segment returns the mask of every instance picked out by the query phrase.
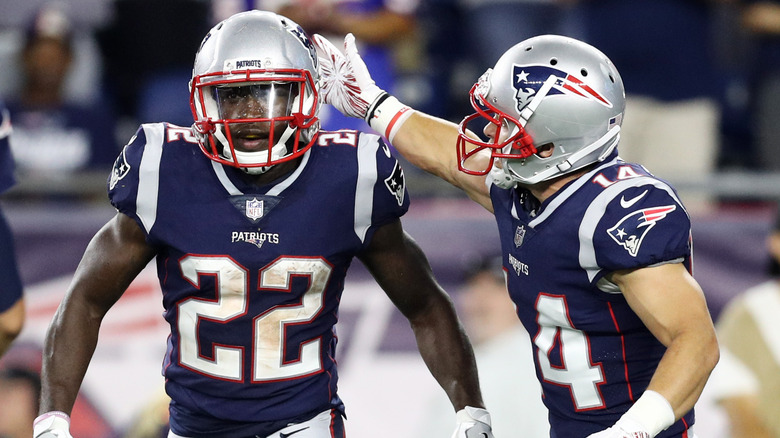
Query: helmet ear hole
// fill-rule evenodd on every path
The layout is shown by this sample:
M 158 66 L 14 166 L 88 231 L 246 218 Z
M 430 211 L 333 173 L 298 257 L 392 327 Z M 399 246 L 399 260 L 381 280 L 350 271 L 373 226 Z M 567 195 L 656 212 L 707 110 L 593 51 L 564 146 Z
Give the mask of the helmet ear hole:
M 555 147 L 553 142 L 549 142 L 539 146 L 535 149 L 537 149 L 536 155 L 542 158 L 547 158 L 551 156 L 552 156 Z

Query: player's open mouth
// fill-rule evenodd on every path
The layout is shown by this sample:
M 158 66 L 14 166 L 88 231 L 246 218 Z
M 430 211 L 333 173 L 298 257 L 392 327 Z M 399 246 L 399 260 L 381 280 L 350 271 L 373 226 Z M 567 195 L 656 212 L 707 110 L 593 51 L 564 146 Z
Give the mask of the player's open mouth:
M 232 136 L 234 142 L 239 149 L 250 152 L 265 150 L 268 148 L 269 133 L 261 130 L 247 129 L 235 131 Z

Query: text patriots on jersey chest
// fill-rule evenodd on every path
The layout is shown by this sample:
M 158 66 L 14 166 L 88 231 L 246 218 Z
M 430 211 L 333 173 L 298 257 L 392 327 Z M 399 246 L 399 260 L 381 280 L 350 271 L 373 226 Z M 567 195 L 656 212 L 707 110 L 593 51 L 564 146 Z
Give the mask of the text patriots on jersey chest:
M 252 244 L 260 248 L 267 242 L 273 244 L 279 244 L 279 233 L 269 233 L 263 232 L 259 231 L 233 231 L 231 234 L 231 243 L 244 242 Z
M 515 258 L 512 254 L 508 254 L 508 261 L 511 266 L 519 277 L 520 274 L 529 275 L 529 270 L 528 265 Z

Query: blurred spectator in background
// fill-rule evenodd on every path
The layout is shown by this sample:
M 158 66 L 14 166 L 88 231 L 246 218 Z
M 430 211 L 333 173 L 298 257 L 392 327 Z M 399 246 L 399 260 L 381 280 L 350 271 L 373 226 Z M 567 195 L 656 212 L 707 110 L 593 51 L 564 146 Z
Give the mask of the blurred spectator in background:
M 541 388 L 535 376 L 535 369 L 529 335 L 517 317 L 514 304 L 510 298 L 506 287 L 500 254 L 492 257 L 484 257 L 467 270 L 463 287 L 455 297 L 458 313 L 462 317 L 468 336 L 473 344 L 484 402 L 491 413 L 492 427 L 496 437 L 543 437 L 549 435 L 548 412 L 543 404 Z M 420 437 L 447 437 L 451 408 L 446 398 L 438 394 L 429 403 Z
M 749 79 L 752 85 L 751 100 L 753 117 L 750 126 L 755 133 L 756 159 L 757 168 L 763 170 L 780 171 L 780 108 L 777 104 L 780 100 L 780 1 L 771 1 L 731 0 L 740 5 L 739 18 L 743 28 L 753 40 L 754 45 L 751 60 L 752 74 Z
M 463 99 L 463 89 L 469 89 L 488 66 L 492 66 L 503 52 L 521 40 L 541 34 L 566 34 L 566 6 L 573 0 L 423 0 L 420 6 L 418 15 L 426 49 L 422 62 L 422 74 L 427 82 L 423 91 L 418 85 L 416 95 L 402 89 L 397 95 L 401 100 L 422 111 L 456 122 L 462 120 L 462 115 L 472 110 L 467 99 Z M 407 166 L 411 172 L 415 171 L 414 166 Z
M 317 33 L 329 38 L 333 37 L 338 47 L 343 48 L 341 43 L 344 34 L 352 32 L 363 45 L 359 48 L 361 55 L 372 72 L 377 72 L 374 76 L 375 82 L 384 89 L 395 90 L 399 72 L 399 63 L 403 62 L 405 51 L 418 47 L 416 14 L 420 0 L 262 0 L 248 1 L 214 0 L 215 10 L 219 16 L 228 16 L 247 8 L 251 8 L 270 10 L 281 14 L 296 22 L 311 35 Z M 329 106 L 323 105 L 320 114 L 322 130 L 350 129 L 369 130 L 368 125 L 360 119 L 346 117 Z
M 123 438 L 164 438 L 168 437 L 170 427 L 169 422 L 169 406 L 171 399 L 164 390 L 165 389 L 161 387 L 159 391 L 152 399 L 136 416 L 135 420 L 126 432 L 122 434 Z
M 0 358 L 4 354 L 21 331 L 24 322 L 25 314 L 23 295 L 23 288 L 16 260 L 15 250 L 12 233 L 0 208 Z M 14 162 L 10 151 L 8 139 L 12 130 L 9 112 L 0 100 L 0 194 L 14 185 Z
M 90 103 L 100 98 L 103 90 L 100 86 L 102 74 L 103 64 L 94 33 L 95 29 L 103 25 L 108 18 L 111 2 L 106 0 L 34 0 L 16 1 L 6 0 L 0 2 L 2 9 L 0 16 L 0 95 L 8 97 L 17 93 L 22 87 L 22 71 L 19 53 L 26 40 L 26 28 L 31 19 L 41 8 L 54 5 L 66 13 L 71 22 L 71 40 L 72 62 L 63 87 L 63 98 L 69 102 Z
M 113 19 L 97 34 L 106 64 L 105 79 L 109 92 L 115 101 L 122 121 L 119 134 L 123 140 L 129 138 L 140 123 L 154 122 L 164 120 L 177 125 L 188 126 L 192 125 L 192 113 L 189 106 L 189 90 L 187 85 L 191 77 L 192 63 L 203 35 L 210 29 L 211 2 L 203 0 L 169 0 L 163 1 L 141 0 L 113 0 Z
M 714 370 L 711 379 L 712 392 L 729 417 L 732 438 L 780 438 L 780 350 L 780 251 L 780 213 L 768 238 L 770 280 L 749 289 L 729 302 L 716 324 L 722 351 L 722 356 L 727 359 Z
M 70 20 L 60 5 L 54 3 L 43 6 L 27 24 L 21 54 L 22 83 L 18 93 L 9 97 L 8 106 L 13 117 L 15 130 L 11 145 L 22 182 L 28 177 L 59 181 L 78 171 L 97 169 L 107 172 L 119 149 L 115 137 L 115 121 L 111 105 L 99 99 L 92 103 L 69 101 L 64 94 L 64 87 L 74 61 L 73 42 L 74 35 Z
M 492 66 L 504 52 L 518 42 L 534 36 L 546 34 L 565 34 L 564 17 L 564 6 L 570 4 L 574 0 L 457 0 L 468 19 L 463 21 L 464 27 L 458 32 L 464 32 L 469 36 L 466 42 L 470 45 L 471 57 L 478 63 L 476 75 L 481 74 L 488 66 Z M 474 83 L 473 78 L 467 87 Z M 512 29 L 511 33 L 506 31 Z
M 0 415 L 0 438 L 30 438 L 33 434 L 33 421 L 37 415 L 41 390 L 41 383 L 39 374 L 30 369 L 18 367 L 9 367 L 0 371 Z
M 621 73 L 627 92 L 626 117 L 621 129 L 620 156 L 627 161 L 641 163 L 658 177 L 678 182 L 681 178 L 699 182 L 715 170 L 718 156 L 720 111 L 717 94 L 722 88 L 722 75 L 716 67 L 711 25 L 712 2 L 703 0 L 578 0 L 573 10 L 574 27 L 569 29 L 575 36 L 601 49 L 614 63 Z M 683 184 L 676 184 L 682 199 L 690 211 L 708 205 L 706 197 L 702 194 L 686 192 Z

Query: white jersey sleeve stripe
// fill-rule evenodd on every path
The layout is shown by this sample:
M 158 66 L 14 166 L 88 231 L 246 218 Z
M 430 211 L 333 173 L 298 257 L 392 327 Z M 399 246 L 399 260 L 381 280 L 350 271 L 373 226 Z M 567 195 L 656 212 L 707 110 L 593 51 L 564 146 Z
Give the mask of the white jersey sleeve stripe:
M 528 224 L 533 228 L 543 221 L 548 217 L 564 202 L 581 187 L 591 180 L 593 176 L 604 168 L 614 164 L 620 159 L 616 157 L 608 162 L 600 165 L 571 183 L 549 203 L 542 212 L 542 213 Z
M 270 196 L 279 196 L 283 191 L 289 187 L 296 181 L 308 164 L 309 158 L 311 154 L 311 150 L 307 150 L 304 154 L 300 163 L 294 172 L 282 181 L 270 189 L 266 194 Z
M 156 220 L 159 185 L 159 174 L 165 127 L 161 122 L 154 124 L 146 124 L 142 125 L 146 138 L 146 142 L 140 164 L 139 169 L 139 178 L 136 205 L 136 211 L 147 233 L 150 233 L 153 226 Z
M 371 220 L 373 209 L 374 186 L 377 180 L 377 165 L 376 156 L 379 145 L 378 138 L 374 136 L 360 135 L 359 140 L 357 157 L 358 159 L 358 180 L 356 185 L 354 219 L 354 230 L 361 242 L 365 242 L 365 237 L 368 230 L 371 225 Z
M 591 203 L 586 210 L 579 228 L 579 258 L 580 266 L 587 272 L 588 278 L 591 282 L 601 270 L 597 263 L 593 240 L 596 228 L 605 211 L 608 204 L 617 196 L 629 187 L 637 187 L 651 185 L 667 192 L 682 209 L 682 204 L 672 189 L 666 183 L 651 177 L 643 176 L 619 181 L 603 190 Z
M 226 173 L 223 165 L 215 161 L 212 161 L 211 164 L 219 181 L 228 193 L 233 196 L 244 194 L 231 182 Z

